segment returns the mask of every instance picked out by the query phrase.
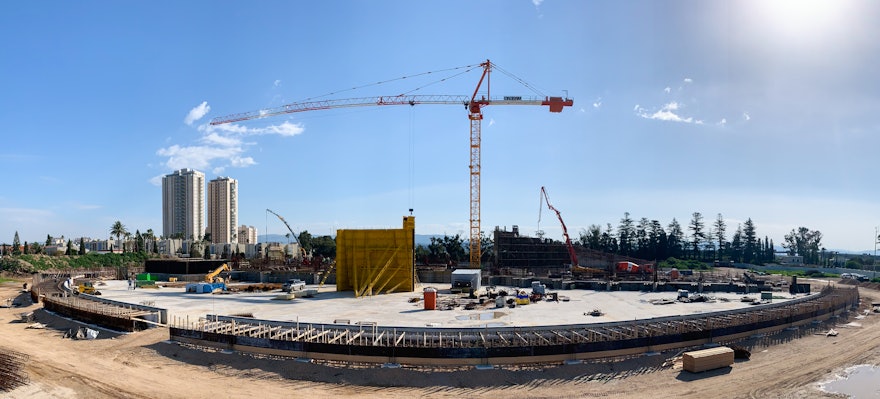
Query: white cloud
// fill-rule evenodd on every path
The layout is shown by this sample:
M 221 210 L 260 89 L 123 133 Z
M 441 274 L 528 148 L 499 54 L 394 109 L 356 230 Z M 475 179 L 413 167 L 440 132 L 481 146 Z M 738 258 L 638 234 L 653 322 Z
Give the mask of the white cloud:
M 300 124 L 296 124 L 286 121 L 278 125 L 274 125 L 258 128 L 252 128 L 232 123 L 217 125 L 204 124 L 199 126 L 198 130 L 209 135 L 218 132 L 232 135 L 251 136 L 275 134 L 287 137 L 298 135 L 304 132 L 304 127 Z
M 267 134 L 277 134 L 282 136 L 289 137 L 297 135 L 302 133 L 304 129 L 301 124 L 296 124 L 286 121 L 279 125 L 274 125 L 259 129 L 253 129 L 254 134 L 262 135 Z
M 743 113 L 743 117 L 745 121 L 749 121 L 751 118 L 749 114 L 745 112 Z
M 215 144 L 219 146 L 231 147 L 232 146 L 237 146 L 241 144 L 241 140 L 238 138 L 226 136 L 222 136 L 212 132 L 206 136 L 202 137 L 201 141 L 207 144 Z
M 260 127 L 250 127 L 233 123 L 217 125 L 206 123 L 199 125 L 196 129 L 201 133 L 201 137 L 191 144 L 172 144 L 168 142 L 166 146 L 157 150 L 156 155 L 166 158 L 162 165 L 169 170 L 176 170 L 186 168 L 209 170 L 216 174 L 221 174 L 228 168 L 244 168 L 258 164 L 254 158 L 246 154 L 248 148 L 259 143 L 245 141 L 245 137 L 253 137 L 269 135 L 276 135 L 284 137 L 290 137 L 303 133 L 305 129 L 301 124 L 285 121 L 279 124 Z M 206 101 L 189 111 L 185 121 L 189 125 L 202 118 L 210 109 Z M 153 185 L 161 185 L 162 174 L 149 180 Z
M 669 94 L 671 91 L 671 87 L 669 87 L 667 86 L 664 90 L 665 93 Z
M 694 123 L 694 119 L 691 117 L 682 117 L 676 112 L 680 109 L 680 104 L 674 101 L 666 104 L 658 110 L 652 113 L 642 108 L 637 106 L 636 112 L 641 118 L 667 121 L 689 123 Z M 702 120 L 697 120 L 696 124 L 702 124 Z
M 596 101 L 594 101 L 592 105 L 593 105 L 594 108 L 600 108 L 602 105 L 601 97 L 599 98 L 597 98 Z
M 164 164 L 169 170 L 176 170 L 186 168 L 190 168 L 204 170 L 211 168 L 212 161 L 221 160 L 226 160 L 240 155 L 244 150 L 240 147 L 229 147 L 205 145 L 181 146 L 175 144 L 169 147 L 157 150 L 157 155 L 168 158 Z
M 489 126 L 493 126 L 496 122 L 495 122 L 494 118 L 490 118 L 489 122 Z
M 694 81 L 690 78 L 684 78 L 683 81 L 685 83 L 691 83 Z
M 533 5 L 537 8 L 538 7 L 543 3 L 543 0 L 532 0 Z
M 231 165 L 234 167 L 241 167 L 241 168 L 250 166 L 255 165 L 257 164 L 252 157 L 236 157 L 231 160 Z
M 281 82 L 281 80 L 275 80 L 274 82 L 274 86 L 276 87 L 280 86 Z
M 183 122 L 188 125 L 192 125 L 196 121 L 200 119 L 206 115 L 210 111 L 210 107 L 206 100 L 199 105 L 190 110 Z
M 722 118 L 718 123 L 719 126 L 725 126 L 727 122 L 726 119 L 727 118 Z

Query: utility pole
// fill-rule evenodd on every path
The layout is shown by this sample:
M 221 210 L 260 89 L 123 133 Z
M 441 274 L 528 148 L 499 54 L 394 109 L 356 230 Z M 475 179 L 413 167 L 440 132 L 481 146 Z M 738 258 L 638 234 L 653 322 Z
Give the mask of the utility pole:
M 872 264 L 873 266 L 873 274 L 872 278 L 876 278 L 877 266 L 877 245 L 879 240 L 880 242 L 880 226 L 875 226 L 874 252 L 874 256 Z

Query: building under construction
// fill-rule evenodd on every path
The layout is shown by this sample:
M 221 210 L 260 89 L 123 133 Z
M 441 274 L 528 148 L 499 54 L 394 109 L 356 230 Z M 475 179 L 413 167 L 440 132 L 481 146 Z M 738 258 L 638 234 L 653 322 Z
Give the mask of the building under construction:
M 496 226 L 494 234 L 495 269 L 493 274 L 510 275 L 531 275 L 540 276 L 559 275 L 569 270 L 571 263 L 569 253 L 565 244 L 549 239 L 520 236 L 518 226 L 514 225 L 511 232 Z
M 513 225 L 511 231 L 497 227 L 494 232 L 494 245 L 495 261 L 492 274 L 502 275 L 548 277 L 562 276 L 572 272 L 572 256 L 565 243 L 545 238 L 529 237 L 520 235 L 518 225 Z M 576 255 L 576 261 L 581 270 L 593 270 L 595 276 L 612 276 L 615 272 L 614 265 L 618 262 L 625 261 L 648 265 L 651 261 L 588 249 L 577 245 L 572 245 L 572 250 Z

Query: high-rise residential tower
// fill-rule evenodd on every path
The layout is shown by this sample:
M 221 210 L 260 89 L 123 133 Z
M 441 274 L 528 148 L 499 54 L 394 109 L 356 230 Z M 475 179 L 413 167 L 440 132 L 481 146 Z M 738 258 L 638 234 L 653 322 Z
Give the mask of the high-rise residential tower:
M 205 203 L 204 198 L 205 176 L 202 172 L 190 169 L 181 169 L 163 177 L 162 183 L 163 201 L 163 235 L 170 238 L 177 237 L 196 240 L 201 239 L 204 234 L 205 219 Z
M 227 177 L 219 177 L 208 182 L 208 232 L 213 243 L 232 243 L 237 242 L 238 224 L 238 187 L 237 180 Z
M 237 239 L 239 244 L 257 244 L 257 231 L 256 227 L 252 226 L 241 225 L 238 229 L 238 235 Z

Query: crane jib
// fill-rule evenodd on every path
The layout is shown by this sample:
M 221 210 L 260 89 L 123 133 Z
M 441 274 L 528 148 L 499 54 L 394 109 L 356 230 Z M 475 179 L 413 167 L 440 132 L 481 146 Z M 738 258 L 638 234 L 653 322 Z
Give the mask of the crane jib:
M 462 105 L 474 112 L 478 112 L 478 108 L 488 105 L 521 105 L 548 106 L 551 112 L 561 112 L 564 107 L 573 105 L 573 99 L 558 97 L 526 97 L 522 96 L 484 97 L 473 100 L 474 107 L 470 107 L 471 101 L 467 96 L 455 95 L 412 95 L 408 96 L 385 96 L 329 100 L 293 103 L 274 108 L 229 115 L 224 117 L 216 117 L 209 124 L 216 125 L 259 119 L 286 114 L 311 111 L 370 106 L 414 105 L 421 104 L 448 105 Z

